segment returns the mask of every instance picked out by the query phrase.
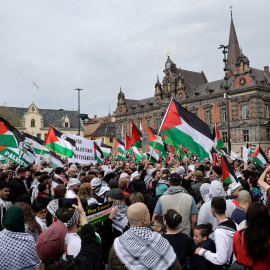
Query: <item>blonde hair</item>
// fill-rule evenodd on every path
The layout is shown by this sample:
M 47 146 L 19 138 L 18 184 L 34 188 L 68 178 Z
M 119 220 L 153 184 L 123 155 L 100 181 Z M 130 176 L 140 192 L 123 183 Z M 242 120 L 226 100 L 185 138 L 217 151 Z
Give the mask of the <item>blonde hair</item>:
M 77 195 L 79 198 L 83 198 L 88 200 L 88 199 L 92 197 L 92 191 L 90 183 L 85 183 L 81 184 Z

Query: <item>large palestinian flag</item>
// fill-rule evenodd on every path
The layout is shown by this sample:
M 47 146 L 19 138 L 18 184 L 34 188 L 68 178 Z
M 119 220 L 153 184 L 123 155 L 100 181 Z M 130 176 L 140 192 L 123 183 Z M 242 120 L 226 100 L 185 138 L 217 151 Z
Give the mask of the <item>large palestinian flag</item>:
M 46 154 L 50 154 L 50 150 L 45 147 L 43 147 L 44 143 L 44 141 L 36 137 L 26 133 L 22 132 L 22 133 L 25 138 L 24 143 L 29 144 L 33 149 L 36 154 L 39 155 L 41 154 L 41 150 L 43 155 Z
M 94 142 L 94 156 L 96 160 L 98 163 L 102 163 L 103 161 L 104 156 L 103 155 L 102 151 L 98 145 L 97 146 L 96 142 Z
M 8 147 L 15 148 L 19 147 L 19 144 L 24 140 L 24 136 L 14 127 L 9 124 L 6 120 L 1 117 L 0 118 L 0 146 L 4 146 Z
M 131 142 L 131 146 L 132 146 L 140 148 L 142 147 L 142 134 L 140 130 L 139 130 L 136 126 L 132 121 L 132 125 Z
M 226 157 L 223 155 L 221 155 L 222 171 L 223 182 L 226 184 L 229 184 L 238 182 L 237 178 L 234 173 L 232 168 Z
M 262 149 L 260 147 L 251 155 L 251 159 L 253 159 L 258 165 L 262 165 L 267 164 L 268 161 L 267 158 L 264 153 Z
M 188 149 L 202 160 L 207 157 L 209 159 L 209 154 L 211 149 L 214 144 L 214 140 L 208 125 L 192 113 L 191 113 L 184 108 L 177 102 L 173 99 L 170 103 L 160 128 L 160 134 L 163 134 L 174 139 Z
M 149 145 L 153 147 L 154 147 L 155 144 L 155 149 L 156 149 L 162 152 L 164 151 L 164 144 L 162 140 L 161 136 L 158 136 L 157 138 L 157 131 L 148 126 L 147 127 L 147 131 L 149 134 Z
M 223 141 L 222 139 L 219 131 L 216 124 L 215 125 L 213 132 L 213 136 L 215 141 L 214 146 L 219 152 L 220 150 L 223 146 Z
M 51 125 L 45 140 L 44 145 L 45 146 L 50 149 L 54 152 L 59 154 L 70 158 L 74 155 L 76 143 L 76 140 L 72 139 L 68 137 L 64 134 L 57 130 L 52 126 Z

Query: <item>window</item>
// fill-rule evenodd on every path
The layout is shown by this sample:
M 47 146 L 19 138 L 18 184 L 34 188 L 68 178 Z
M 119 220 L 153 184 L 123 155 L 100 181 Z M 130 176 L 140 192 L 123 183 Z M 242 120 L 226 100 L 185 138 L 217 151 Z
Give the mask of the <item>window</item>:
M 223 143 L 228 143 L 228 133 L 226 132 L 222 132 L 222 137 Z
M 244 105 L 242 105 L 241 108 L 242 115 L 242 119 L 248 119 L 249 117 L 248 104 Z
M 110 138 L 110 143 L 113 143 L 113 138 Z
M 146 120 L 147 126 L 151 127 L 151 119 L 149 118 Z
M 249 142 L 249 130 L 243 130 L 243 141 L 245 142 Z
M 44 134 L 44 139 L 46 139 L 47 134 Z
M 102 143 L 104 143 L 104 138 L 102 138 Z
M 268 119 L 270 118 L 269 115 L 270 117 L 269 110 L 269 104 L 266 104 L 265 107 L 265 118 Z
M 41 134 L 37 134 L 37 138 L 41 139 Z
M 270 141 L 270 129 L 266 129 L 266 140 L 269 141 Z
M 226 108 L 223 108 L 222 107 L 220 116 L 221 122 L 226 122 L 227 120 L 227 115 Z
M 209 111 L 205 111 L 205 122 L 208 124 L 212 123 L 211 122 L 211 111 L 207 110 Z
M 31 121 L 31 127 L 35 127 L 35 120 L 33 118 Z
M 67 122 L 65 122 L 65 128 L 68 128 L 69 127 L 69 123 Z

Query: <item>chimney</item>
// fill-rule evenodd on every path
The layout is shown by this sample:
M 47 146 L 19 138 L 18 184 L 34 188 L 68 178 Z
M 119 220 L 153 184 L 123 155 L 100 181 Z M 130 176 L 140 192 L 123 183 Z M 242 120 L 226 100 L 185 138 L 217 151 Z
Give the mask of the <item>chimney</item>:
M 269 66 L 264 66 L 264 72 L 270 73 L 269 72 Z

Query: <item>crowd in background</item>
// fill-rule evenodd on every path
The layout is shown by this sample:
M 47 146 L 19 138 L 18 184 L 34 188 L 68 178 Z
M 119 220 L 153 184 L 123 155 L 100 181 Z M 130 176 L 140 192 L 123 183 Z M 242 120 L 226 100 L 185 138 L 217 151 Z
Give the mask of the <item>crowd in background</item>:
M 189 160 L 152 163 L 145 161 L 136 164 L 131 160 L 108 161 L 106 165 L 100 163 L 87 165 L 71 164 L 53 169 L 45 162 L 38 166 L 30 163 L 27 167 L 11 164 L 0 168 L 0 269 L 118 269 L 236 269 L 236 263 L 250 267 L 244 269 L 270 269 L 270 168 L 265 165 L 259 166 L 252 162 L 247 164 L 240 160 L 229 160 L 238 181 L 231 183 L 223 183 L 222 168 L 218 165 L 213 166 L 208 159 L 201 162 L 192 155 Z M 112 202 L 112 206 L 108 219 L 93 226 L 88 223 L 85 211 L 106 202 Z M 78 200 L 71 208 L 61 208 L 58 200 L 63 198 L 68 198 Z M 78 233 L 78 226 L 82 227 Z

